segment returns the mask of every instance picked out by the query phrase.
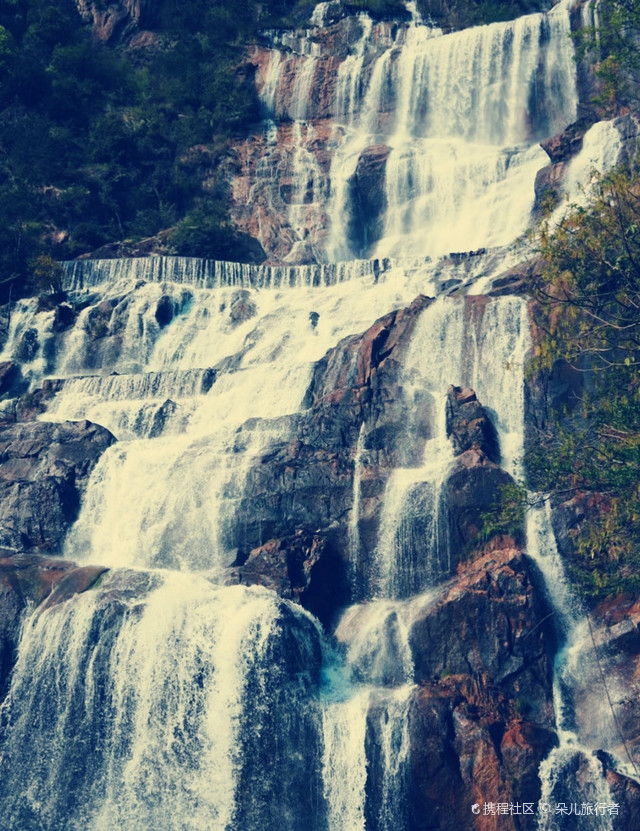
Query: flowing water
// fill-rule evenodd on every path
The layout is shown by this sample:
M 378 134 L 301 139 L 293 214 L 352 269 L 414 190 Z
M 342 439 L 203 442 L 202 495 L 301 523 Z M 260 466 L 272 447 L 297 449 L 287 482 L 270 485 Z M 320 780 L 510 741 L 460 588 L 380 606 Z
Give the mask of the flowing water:
M 597 662 L 596 648 L 585 612 L 574 596 L 565 574 L 552 531 L 550 502 L 543 494 L 531 495 L 533 503 L 528 512 L 527 525 L 528 552 L 539 566 L 554 608 L 560 643 L 560 648 L 555 658 L 553 694 L 559 744 L 542 763 L 539 773 L 542 785 L 541 803 L 553 806 L 562 803 L 575 806 L 574 816 L 565 820 L 565 828 L 572 829 L 613 831 L 615 819 L 605 811 L 600 815 L 586 813 L 586 806 L 614 804 L 600 761 L 591 748 L 606 749 L 618 743 L 618 732 Z M 541 816 L 539 824 L 540 831 L 554 830 L 554 816 Z
M 65 286 L 81 310 L 74 325 L 61 333 L 53 312 L 40 312 L 36 300 L 14 304 L 1 359 L 18 356 L 33 389 L 45 380 L 51 393 L 45 420 L 89 419 L 109 427 L 118 439 L 95 467 L 78 519 L 66 541 L 65 557 L 112 568 L 92 589 L 59 605 L 27 614 L 10 691 L 1 709 L 0 788 L 6 831 L 98 831 L 109 828 L 209 831 L 294 831 L 411 831 L 406 801 L 411 775 L 409 720 L 416 689 L 410 630 L 437 596 L 437 584 L 451 574 L 452 554 L 444 486 L 455 460 L 446 432 L 445 401 L 449 384 L 474 388 L 496 427 L 503 469 L 521 480 L 523 447 L 523 365 L 528 347 L 527 305 L 521 298 L 447 297 L 449 291 L 477 292 L 519 257 L 512 249 L 438 261 L 439 254 L 510 244 L 529 224 L 535 175 L 548 159 L 536 143 L 576 119 L 577 101 L 567 2 L 548 13 L 446 35 L 421 21 L 412 3 L 406 24 L 375 23 L 363 13 L 339 24 L 351 27 L 349 54 L 328 58 L 311 34 L 272 33 L 268 58 L 258 73 L 268 151 L 255 175 L 279 187 L 273 165 L 283 152 L 290 186 L 284 215 L 294 235 L 293 261 L 307 244 L 308 228 L 322 228 L 313 241 L 320 264 L 255 266 L 166 257 L 67 263 Z M 360 522 L 373 461 L 363 423 L 354 447 L 348 546 L 358 603 L 345 610 L 330 637 L 309 614 L 265 589 L 222 585 L 239 548 L 236 518 L 249 472 L 270 449 L 293 441 L 315 363 L 343 338 L 363 331 L 386 312 L 405 307 L 420 293 L 439 297 L 419 316 L 400 371 L 399 394 L 407 411 L 429 414 L 416 458 L 415 419 L 409 418 L 399 441 L 399 462 L 386 483 L 376 544 L 367 552 Z M 572 649 L 585 637 L 541 519 L 529 529 L 567 639 L 556 669 L 555 703 L 561 742 L 541 770 L 544 797 L 552 800 L 579 747 L 596 795 L 605 797 L 591 752 L 583 748 L 566 692 L 576 685 Z M 377 229 L 355 210 L 353 177 L 369 147 L 386 147 Z M 616 125 L 595 126 L 568 172 L 567 193 L 579 193 L 593 163 L 606 168 L 618 155 Z M 321 73 L 328 79 L 331 135 L 321 135 L 312 92 Z M 316 6 L 311 33 L 339 18 L 339 2 Z M 271 208 L 278 197 L 266 188 Z
M 327 193 L 328 237 L 313 240 L 320 259 L 341 260 L 363 255 L 391 257 L 422 256 L 508 244 L 526 230 L 533 205 L 535 173 L 549 161 L 537 141 L 562 130 L 577 117 L 576 68 L 570 36 L 570 3 L 562 2 L 547 15 L 533 14 L 512 21 L 447 34 L 422 22 L 410 2 L 411 22 L 399 27 L 374 22 L 364 13 L 355 18 L 347 56 L 335 58 L 308 53 L 274 39 L 260 86 L 264 112 L 273 126 L 293 120 L 296 147 L 287 166 L 287 175 L 305 184 L 305 204 L 325 207 Z M 368 219 L 354 188 L 358 167 L 368 158 L 371 148 L 385 148 L 383 211 L 376 233 L 367 232 Z M 331 113 L 331 162 L 310 175 L 309 161 L 314 154 L 315 133 L 307 134 L 309 122 L 318 122 Z M 272 165 L 278 165 L 280 143 L 272 145 Z M 267 198 L 267 210 L 279 203 L 274 189 Z M 298 240 L 304 239 L 299 225 L 291 224 Z M 311 94 L 322 85 L 323 93 Z

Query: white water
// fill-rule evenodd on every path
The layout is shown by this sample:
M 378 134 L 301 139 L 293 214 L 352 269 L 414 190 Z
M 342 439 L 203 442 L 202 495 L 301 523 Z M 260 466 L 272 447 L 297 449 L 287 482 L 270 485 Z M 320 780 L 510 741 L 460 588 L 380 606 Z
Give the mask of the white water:
M 293 638 L 311 667 L 316 631 L 303 612 L 293 612 L 299 620 L 283 634 L 283 605 L 271 592 L 237 587 L 218 590 L 200 577 L 165 572 L 138 576 L 137 581 L 115 573 L 104 576 L 102 585 L 28 620 L 9 696 L 1 711 L 9 738 L 2 747 L 3 827 L 13 829 L 42 828 L 48 831 L 103 831 L 110 828 L 221 831 L 235 826 L 236 818 L 236 789 L 246 762 L 241 752 L 244 729 L 273 730 L 272 718 L 278 718 L 283 729 L 287 707 L 297 707 L 313 690 L 313 679 L 285 669 L 283 653 L 293 648 Z M 281 775 L 299 775 L 279 752 L 268 761 Z M 295 829 L 288 816 L 289 802 L 281 805 L 281 828 Z M 243 828 L 259 830 L 262 826 L 250 816 L 243 819 Z M 276 676 L 270 666 L 275 655 L 280 662 Z M 244 785 L 260 790 L 260 782 L 248 780 Z
M 311 39 L 279 34 L 261 79 L 261 100 L 269 118 L 293 120 L 286 130 L 271 119 L 265 126 L 268 149 L 260 172 L 278 188 L 287 179 L 286 219 L 293 232 L 292 261 L 308 255 L 335 260 L 363 253 L 349 236 L 354 210 L 350 180 L 365 149 L 388 145 L 382 237 L 372 249 L 379 259 L 306 266 L 254 266 L 170 258 L 68 264 L 67 287 L 88 304 L 73 329 L 54 341 L 48 316 L 27 301 L 15 307 L 3 357 L 11 357 L 28 327 L 37 330 L 38 350 L 26 367 L 35 387 L 46 374 L 63 380 L 45 418 L 90 418 L 111 427 L 120 440 L 97 465 L 65 554 L 76 561 L 139 569 L 133 574 L 112 572 L 99 587 L 28 620 L 9 699 L 1 711 L 6 734 L 1 753 L 3 806 L 9 830 L 98 831 L 109 828 L 220 831 L 291 831 L 307 824 L 312 831 L 404 831 L 410 752 L 408 722 L 415 691 L 409 631 L 435 597 L 427 587 L 449 575 L 452 555 L 439 495 L 454 457 L 444 431 L 444 398 L 449 384 L 473 387 L 492 413 L 506 470 L 521 478 L 523 403 L 522 363 L 529 343 L 526 303 L 510 297 L 485 302 L 439 299 L 419 320 L 403 372 L 403 391 L 409 410 L 427 407 L 432 427 L 414 466 L 397 467 L 387 484 L 372 581 L 376 599 L 347 609 L 334 631 L 341 659 L 326 664 L 321 690 L 312 677 L 320 638 L 307 616 L 264 591 L 216 587 L 236 552 L 235 512 L 248 470 L 272 445 L 296 439 L 294 414 L 299 411 L 314 363 L 343 337 L 364 330 L 378 317 L 448 283 L 485 285 L 501 267 L 493 253 L 456 263 L 425 263 L 425 257 L 511 242 L 528 226 L 536 170 L 547 161 L 536 142 L 576 118 L 575 75 L 565 2 L 551 13 L 444 36 L 422 24 L 413 8 L 412 22 L 396 30 L 360 15 L 350 54 L 342 62 L 331 56 L 333 128 L 328 139 L 314 120 L 312 90 L 326 58 Z M 574 756 L 582 728 L 562 696 L 578 679 L 584 636 L 568 610 L 565 621 L 571 648 L 562 653 L 554 691 L 561 743 L 541 769 L 544 798 L 560 797 L 564 762 Z M 605 166 L 618 154 L 613 133 L 589 132 L 583 153 L 570 168 L 567 191 L 576 191 L 596 150 Z M 349 527 L 353 563 L 362 549 L 358 523 L 367 464 L 366 435 L 362 429 L 354 455 L 353 497 Z M 233 320 L 229 313 L 241 288 L 256 311 L 248 320 Z M 428 561 L 415 560 L 413 540 L 426 529 L 430 539 Z M 550 572 L 561 608 L 571 608 L 557 564 Z M 169 297 L 175 318 L 162 328 L 155 311 L 162 297 Z M 317 7 L 310 25 L 323 27 L 335 12 L 334 2 Z M 594 756 L 584 750 L 595 796 L 604 797 Z M 157 419 L 167 398 L 173 403 L 166 421 Z M 323 163 L 316 150 L 324 144 L 331 158 Z M 293 68 L 296 83 L 284 87 L 283 79 Z M 608 735 L 604 718 L 597 735 Z
M 542 495 L 532 495 L 534 501 L 527 514 L 527 550 L 540 569 L 553 606 L 561 646 L 555 658 L 553 698 L 559 744 L 542 763 L 539 773 L 542 786 L 541 801 L 548 804 L 564 803 L 597 803 L 612 804 L 613 800 L 603 773 L 602 765 L 593 752 L 597 749 L 618 748 L 617 730 L 597 663 L 595 648 L 586 614 L 573 594 L 556 545 L 551 524 L 551 510 L 549 500 Z M 607 831 L 615 826 L 610 814 L 584 819 L 580 828 L 598 828 Z M 540 817 L 539 831 L 554 829 L 552 817 Z M 580 773 L 576 772 L 576 765 L 580 765 Z
M 365 831 L 365 817 L 364 813 L 366 796 L 367 764 L 365 747 L 367 714 L 369 707 L 369 691 L 364 689 L 344 700 L 331 702 L 325 706 L 323 718 L 323 731 L 324 745 L 323 768 L 326 798 L 328 807 L 328 824 L 330 828 L 343 828 L 347 831 Z
M 304 184 L 309 204 L 323 204 L 328 186 L 331 194 L 328 205 L 329 237 L 311 232 L 318 257 L 335 262 L 374 252 L 379 257 L 415 257 L 508 244 L 526 230 L 533 204 L 535 174 L 549 161 L 537 141 L 559 132 L 577 117 L 576 73 L 569 23 L 570 2 L 562 2 L 546 15 L 537 14 L 448 34 L 424 24 L 410 3 L 411 21 L 393 32 L 388 23 L 374 23 L 363 13 L 354 19 L 359 32 L 344 59 L 279 51 L 276 37 L 258 89 L 268 119 L 300 121 L 293 133 L 300 145 L 288 174 Z M 383 231 L 376 245 L 365 239 L 364 248 L 350 236 L 350 221 L 363 222 L 350 190 L 356 167 L 366 148 L 385 144 L 391 151 L 386 165 Z M 309 158 L 317 151 L 308 136 L 309 122 L 319 123 L 327 110 L 333 118 L 329 176 L 309 176 Z M 266 157 L 266 167 L 277 167 L 280 149 L 273 144 Z M 267 199 L 265 210 L 273 210 L 279 199 L 275 191 Z M 300 242 L 306 236 L 298 221 L 293 230 Z M 324 12 L 312 18 L 314 25 L 323 26 Z
M 454 459 L 452 446 L 446 435 L 445 402 L 449 385 L 475 388 L 479 399 L 488 409 L 498 433 L 504 469 L 518 479 L 522 476 L 524 398 L 523 375 L 524 362 L 529 346 L 529 328 L 526 304 L 523 300 L 508 297 L 495 299 L 487 303 L 440 298 L 421 316 L 403 365 L 403 393 L 409 407 L 428 407 L 430 414 L 431 435 L 424 445 L 421 465 L 395 468 L 387 485 L 378 544 L 376 586 L 377 594 L 384 597 L 406 597 L 419 592 L 451 572 L 451 553 L 448 535 L 448 514 L 440 494 Z M 417 550 L 424 556 L 425 547 L 432 554 L 424 559 L 416 560 Z M 415 440 L 410 429 L 406 439 Z
M 595 123 L 585 134 L 581 151 L 570 161 L 562 185 L 562 200 L 551 217 L 551 225 L 558 225 L 573 209 L 586 206 L 593 193 L 593 185 L 617 163 L 622 146 L 620 133 L 616 126 L 616 120 Z
M 361 498 L 361 485 L 364 447 L 365 428 L 364 421 L 360 428 L 354 456 L 353 495 L 351 513 L 349 523 L 349 538 L 350 560 L 352 567 L 352 592 L 355 597 L 358 590 L 356 585 L 361 557 L 360 549 L 361 545 L 359 529 Z
M 464 342 L 464 307 L 462 302 L 439 299 L 422 315 L 413 337 L 405 363 L 403 391 L 409 404 L 420 395 L 421 405 L 429 407 L 432 435 L 425 445 L 422 465 L 414 469 L 399 468 L 394 470 L 387 486 L 378 543 L 378 593 L 384 597 L 405 597 L 424 589 L 430 579 L 449 572 L 449 553 L 447 549 L 447 533 L 441 526 L 440 490 L 453 459 L 453 449 L 447 438 L 445 423 L 445 395 L 450 384 L 457 384 L 460 377 Z M 414 551 L 423 549 L 420 539 L 426 536 L 431 557 L 424 562 L 416 562 Z M 414 496 L 415 485 L 425 484 Z
M 162 566 L 217 570 L 234 560 L 234 544 L 226 539 L 226 527 L 232 520 L 248 466 L 271 443 L 292 437 L 288 420 L 273 420 L 298 411 L 309 383 L 313 363 L 342 337 L 365 328 L 390 308 L 410 302 L 420 287 L 430 289 L 428 277 L 376 282 L 375 277 L 353 279 L 330 287 L 245 290 L 256 315 L 236 324 L 228 316 L 236 289 L 192 287 L 188 301 L 181 304 L 182 284 L 153 281 L 154 260 L 148 260 L 151 273 L 146 284 L 131 292 L 131 287 L 145 275 L 140 263 L 133 260 L 130 273 L 118 273 L 118 283 L 103 285 L 104 296 L 114 298 L 115 307 L 109 325 L 119 320 L 123 335 L 114 334 L 113 362 L 101 370 L 147 372 L 140 382 L 130 383 L 117 376 L 66 382 L 53 401 L 47 418 L 88 417 L 108 426 L 122 439 L 131 438 L 131 426 L 143 420 L 138 433 L 144 434 L 144 410 L 153 399 L 138 399 L 153 390 L 157 408 L 168 398 L 164 380 L 172 375 L 185 383 L 170 396 L 179 405 L 164 439 L 120 442 L 104 455 L 94 472 L 86 506 L 69 539 L 65 553 L 73 560 L 95 560 L 110 565 Z M 55 374 L 79 373 L 90 361 L 95 344 L 80 320 L 69 336 Z M 221 372 L 206 394 L 193 396 L 195 368 L 218 366 Z M 155 305 L 161 296 L 171 296 L 179 313 L 163 331 L 155 321 Z M 130 392 L 128 399 L 114 402 L 113 391 Z M 315 327 L 311 325 L 310 313 L 319 315 Z

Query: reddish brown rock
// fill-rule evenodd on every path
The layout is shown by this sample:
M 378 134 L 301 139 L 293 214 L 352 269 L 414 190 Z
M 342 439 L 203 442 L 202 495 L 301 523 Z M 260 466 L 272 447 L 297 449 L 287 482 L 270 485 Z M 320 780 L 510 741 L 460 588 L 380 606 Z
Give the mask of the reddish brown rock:
M 336 554 L 327 535 L 298 532 L 283 539 L 272 540 L 253 550 L 242 565 L 231 568 L 227 580 L 227 584 L 261 585 L 274 591 L 282 597 L 298 602 L 326 625 L 330 624 L 337 610 L 346 604 L 348 597 L 346 590 L 347 583 L 344 561 Z
M 454 386 L 450 386 L 447 393 L 446 408 L 446 432 L 453 445 L 455 454 L 459 455 L 471 449 L 477 449 L 483 452 L 491 462 L 499 464 L 500 460 L 500 451 L 497 433 L 485 409 L 478 400 L 475 391 Z
M 540 146 L 544 149 L 553 164 L 560 162 L 567 162 L 581 150 L 584 136 L 590 124 L 585 121 L 579 121 L 570 125 L 561 133 L 540 142 Z
M 84 20 L 92 25 L 95 36 L 102 41 L 114 40 L 132 32 L 138 26 L 142 14 L 149 0 L 75 0 L 79 11 Z
M 635 781 L 615 771 L 608 769 L 606 773 L 606 780 L 611 793 L 612 802 L 619 805 L 618 814 L 620 826 L 631 829 L 640 827 L 640 785 Z M 613 827 L 616 828 L 616 817 L 613 817 Z
M 410 712 L 411 772 L 410 798 L 411 828 L 420 831 L 458 831 L 462 829 L 504 829 L 533 831 L 537 826 L 537 816 L 483 814 L 484 803 L 537 803 L 540 797 L 539 764 L 557 743 L 554 727 L 552 668 L 555 639 L 546 601 L 539 586 L 537 572 L 526 556 L 514 549 L 491 551 L 463 565 L 414 625 L 410 634 L 419 689 Z M 471 805 L 479 804 L 481 814 L 473 815 Z
M 489 686 L 482 686 L 468 676 L 451 676 L 437 684 L 426 684 L 419 689 L 410 712 L 411 768 L 409 797 L 410 825 L 413 831 L 532 831 L 537 828 L 537 816 L 484 813 L 484 805 L 537 803 L 540 797 L 540 784 L 537 774 L 539 765 L 556 743 L 556 733 L 535 723 L 523 720 L 513 713 L 512 703 Z M 473 804 L 479 805 L 479 814 L 472 813 Z
M 568 167 L 567 162 L 558 162 L 540 169 L 536 175 L 534 187 L 535 195 L 534 208 L 534 212 L 540 212 L 543 208 L 546 209 L 552 208 L 559 204 L 562 197 L 562 183 Z
M 432 682 L 447 674 L 467 675 L 496 687 L 512 701 L 520 701 L 520 716 L 552 729 L 553 713 L 551 701 L 552 664 L 555 644 L 552 616 L 539 582 L 539 575 L 530 560 L 517 549 L 488 552 L 473 561 L 459 565 L 458 576 L 447 584 L 442 594 L 412 627 L 410 637 L 414 658 L 417 683 Z
M 459 455 L 442 488 L 442 497 L 447 513 L 449 543 L 452 554 L 458 561 L 481 542 L 491 524 L 504 497 L 504 489 L 513 484 L 513 478 L 493 462 L 480 449 L 472 448 Z M 515 535 L 519 543 L 524 540 L 524 529 L 521 522 L 516 519 L 509 528 L 498 525 L 493 533 L 509 533 Z
M 35 555 L 23 555 L 7 556 L 7 552 L 0 549 L 0 700 L 5 696 L 10 673 L 15 661 L 23 614 L 26 609 L 44 603 L 44 608 L 90 588 L 106 569 L 98 566 L 78 567 L 68 561 L 47 558 Z

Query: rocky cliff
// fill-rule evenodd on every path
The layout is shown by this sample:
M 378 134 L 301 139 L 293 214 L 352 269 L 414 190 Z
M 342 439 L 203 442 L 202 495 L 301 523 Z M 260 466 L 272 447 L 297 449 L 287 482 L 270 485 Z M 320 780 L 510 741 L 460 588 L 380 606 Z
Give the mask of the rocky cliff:
M 96 37 L 102 41 L 107 41 L 121 39 L 129 35 L 137 30 L 145 12 L 150 5 L 147 0 L 122 0 L 118 2 L 108 2 L 108 0 L 77 0 L 77 7 L 83 19 L 90 24 Z
M 501 466 L 506 458 L 491 401 L 480 401 L 473 388 L 449 383 L 439 416 L 426 387 L 415 386 L 414 345 L 429 332 L 424 323 L 442 307 L 431 298 L 420 296 L 332 347 L 311 366 L 299 412 L 269 419 L 266 415 L 243 421 L 232 436 L 233 454 L 241 454 L 265 435 L 272 436 L 265 449 L 248 458 L 241 492 L 219 496 L 231 506 L 224 513 L 225 548 L 231 558 L 219 576 L 223 584 L 260 587 L 308 610 L 324 625 L 324 638 L 350 653 L 354 678 L 379 684 L 366 709 L 372 769 L 384 778 L 383 729 L 392 712 L 390 703 L 407 682 L 413 685 L 406 701 L 407 757 L 402 795 L 410 829 L 495 828 L 496 815 L 473 816 L 471 804 L 534 804 L 547 797 L 539 773 L 542 762 L 562 750 L 553 667 L 567 632 L 536 560 L 526 553 L 524 529 L 516 523 L 508 531 L 490 520 L 513 478 Z M 2 564 L 2 690 L 9 686 L 23 617 L 36 605 L 39 615 L 84 593 L 98 593 L 105 614 L 116 628 L 130 597 L 144 606 L 150 587 L 141 574 L 103 565 L 80 566 L 42 555 L 61 552 L 94 466 L 114 440 L 109 431 L 87 422 L 57 424 L 31 420 L 45 412 L 51 418 L 70 383 L 49 380 L 41 390 L 23 391 L 40 353 L 36 351 L 20 372 L 7 366 L 0 474 L 5 484 L 0 503 L 5 538 Z M 127 338 L 133 321 L 160 343 L 192 312 L 191 294 L 209 290 L 139 285 L 109 301 L 94 295 L 76 314 L 72 297 L 66 325 L 55 324 L 62 313 L 40 310 L 27 329 L 53 362 L 64 360 L 70 344 L 88 372 L 130 360 Z M 428 472 L 411 484 L 404 499 L 414 507 L 405 514 L 394 545 L 420 567 L 406 587 L 390 581 L 400 600 L 376 622 L 376 648 L 361 646 L 371 637 L 368 611 L 382 584 L 379 544 L 393 477 L 418 468 L 445 451 L 435 441 L 441 428 L 448 444 L 447 471 L 435 498 Z M 607 675 L 629 696 L 617 711 L 629 753 L 640 754 L 632 691 L 640 645 L 634 609 L 611 605 L 593 622 Z M 248 345 L 267 333 L 257 304 L 264 300 L 247 289 L 226 291 L 223 315 L 230 333 L 244 326 L 244 349 L 203 374 L 171 376 L 176 393 L 205 397 L 239 372 Z M 101 396 L 142 395 L 135 412 L 152 407 L 146 442 L 151 446 L 185 430 L 183 397 L 166 404 L 167 373 L 147 373 L 135 387 L 131 376 L 114 374 L 86 380 Z M 446 320 L 457 310 L 466 350 L 461 361 L 476 364 L 483 353 L 474 353 L 495 308 L 513 309 L 511 302 L 476 297 L 449 303 Z M 616 739 L 599 760 L 574 758 L 573 765 L 597 766 L 612 795 L 630 817 L 640 810 L 638 786 L 619 771 L 610 753 L 620 754 Z M 540 427 L 578 381 L 558 370 L 529 388 L 528 423 Z M 500 827 L 534 829 L 538 820 L 512 814 L 500 818 Z M 376 824 L 382 810 L 372 789 L 365 801 Z M 248 798 L 239 802 L 249 818 L 266 803 Z M 435 550 L 429 516 L 435 510 L 441 518 Z M 291 618 L 291 648 L 297 656 L 298 618 Z M 575 792 L 589 799 L 591 792 L 578 775 Z M 55 323 L 45 334 L 37 315 L 48 315 Z M 25 338 L 16 330 L 11 341 L 18 353 Z M 309 741 L 317 741 L 311 721 L 303 727 Z M 310 338 L 322 317 L 307 321 Z M 584 713 L 592 706 L 589 690 L 584 690 Z M 243 775 L 252 783 L 258 774 L 249 766 Z M 103 590 L 101 580 L 107 570 L 112 576 Z
M 0 310 L 3 355 L 0 364 L 0 793 L 10 831 L 113 827 L 183 831 L 186 825 L 247 831 L 449 831 L 534 831 L 543 805 L 615 805 L 626 828 L 640 816 L 640 716 L 635 700 L 640 663 L 640 614 L 636 597 L 611 598 L 586 615 L 565 575 L 581 520 L 595 506 L 581 493 L 523 510 L 524 457 L 557 420 L 579 419 L 586 377 L 563 363 L 524 376 L 532 338 L 525 292 L 529 273 L 509 251 L 486 251 L 512 243 L 546 202 L 561 203 L 566 181 L 578 186 L 598 135 L 612 159 L 633 142 L 636 122 L 626 116 L 594 134 L 581 102 L 570 35 L 579 15 L 561 3 L 551 13 L 447 35 L 424 24 L 420 10 L 448 30 L 470 19 L 471 4 L 426 2 L 393 14 L 364 14 L 358 4 L 321 4 L 305 30 L 266 31 L 246 54 L 261 102 L 262 120 L 248 140 L 237 140 L 222 162 L 232 190 L 234 222 L 259 242 L 273 266 L 159 257 L 64 264 L 59 295 L 19 300 Z M 145 25 L 145 3 L 81 4 L 100 40 L 126 39 Z M 491 282 L 504 259 L 514 267 Z

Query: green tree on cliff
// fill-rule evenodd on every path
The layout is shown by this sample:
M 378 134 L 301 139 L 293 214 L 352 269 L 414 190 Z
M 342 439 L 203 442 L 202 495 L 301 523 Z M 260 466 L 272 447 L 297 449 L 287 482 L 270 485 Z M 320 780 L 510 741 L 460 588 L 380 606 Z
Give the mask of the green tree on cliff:
M 580 56 L 589 61 L 599 82 L 599 87 L 594 102 L 601 107 L 604 113 L 613 112 L 621 105 L 637 105 L 640 101 L 640 2 L 636 0 L 607 0 L 593 5 L 596 25 L 583 28 L 576 34 Z
M 586 593 L 596 599 L 614 591 L 640 589 L 640 182 L 634 173 L 620 168 L 598 182 L 590 205 L 575 210 L 555 229 L 543 227 L 540 240 L 542 266 L 534 280 L 534 318 L 538 333 L 537 365 L 546 369 L 563 362 L 583 374 L 583 392 L 570 418 L 562 417 L 556 429 L 543 438 L 527 459 L 531 485 L 538 490 L 590 494 L 591 511 L 576 538 L 578 557 L 571 567 Z

